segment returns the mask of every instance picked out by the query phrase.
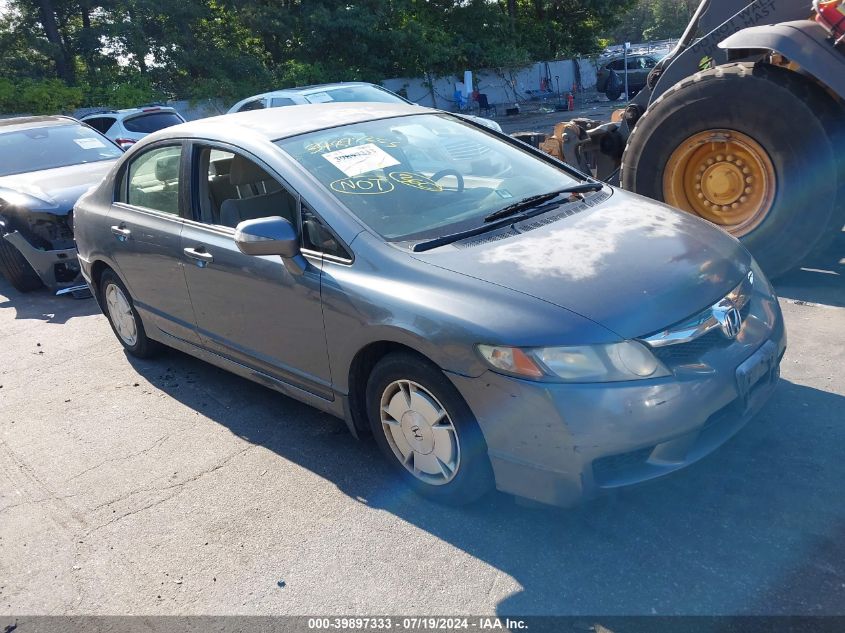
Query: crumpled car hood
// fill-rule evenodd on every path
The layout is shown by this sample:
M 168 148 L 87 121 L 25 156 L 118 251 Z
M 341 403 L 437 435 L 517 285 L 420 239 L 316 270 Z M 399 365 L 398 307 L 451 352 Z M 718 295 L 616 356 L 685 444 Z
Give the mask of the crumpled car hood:
M 739 284 L 750 268 L 751 257 L 735 238 L 702 220 L 640 196 L 616 190 L 610 198 L 594 207 L 509 238 L 467 246 L 455 245 L 413 255 L 417 259 L 451 271 L 487 281 L 568 309 L 604 326 L 624 338 L 634 338 L 650 334 L 679 321 L 714 303 Z
M 91 187 L 98 184 L 113 166 L 115 160 L 108 160 L 0 177 L 0 198 L 12 206 L 22 207 L 58 215 L 67 215 L 72 209 L 79 197 Z

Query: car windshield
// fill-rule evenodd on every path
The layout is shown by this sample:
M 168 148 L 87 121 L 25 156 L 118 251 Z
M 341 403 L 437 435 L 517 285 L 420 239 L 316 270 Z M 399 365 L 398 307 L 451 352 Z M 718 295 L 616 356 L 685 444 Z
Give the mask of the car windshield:
M 388 241 L 429 239 L 481 226 L 486 216 L 525 198 L 558 190 L 575 184 L 576 180 L 561 169 L 480 129 L 447 115 L 426 114 L 352 124 L 280 140 L 276 143 L 301 164 L 358 218 Z
M 317 92 L 310 93 L 304 96 L 309 103 L 340 102 L 372 102 L 395 103 L 409 103 L 393 93 L 374 86 L 356 86 L 330 88 Z
M 0 176 L 50 169 L 72 165 L 115 159 L 123 153 L 117 146 L 89 127 L 77 124 L 69 124 L 60 126 L 40 127 L 0 134 Z
M 169 127 L 180 124 L 184 122 L 178 115 L 172 112 L 151 112 L 127 118 L 124 122 L 124 126 L 129 132 L 144 133 L 151 133 Z

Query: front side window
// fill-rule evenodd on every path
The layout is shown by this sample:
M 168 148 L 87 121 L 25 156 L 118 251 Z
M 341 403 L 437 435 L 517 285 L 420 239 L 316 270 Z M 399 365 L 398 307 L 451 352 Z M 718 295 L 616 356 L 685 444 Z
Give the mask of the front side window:
M 121 149 L 90 127 L 75 122 L 70 124 L 35 128 L 0 134 L 0 176 L 4 176 L 107 160 L 114 160 L 122 155 Z
M 298 226 L 297 198 L 257 163 L 246 156 L 226 150 L 206 147 L 198 149 L 194 164 L 198 166 L 199 197 L 195 214 L 199 221 L 209 224 L 234 228 L 244 220 L 273 216 L 285 217 L 294 226 Z
M 282 107 L 286 106 L 295 105 L 295 101 L 293 99 L 285 97 L 274 97 L 271 101 L 271 107 Z
M 265 108 L 264 99 L 257 99 L 248 102 L 243 105 L 239 108 L 238 112 L 242 112 L 263 109 Z
M 127 203 L 134 206 L 142 207 L 170 214 L 179 215 L 180 160 L 181 156 L 181 146 L 168 146 L 153 149 L 142 153 L 129 165 L 128 172 Z
M 547 193 L 575 184 L 576 180 L 565 171 L 509 143 L 447 115 L 425 114 L 358 123 L 301 135 L 278 141 L 278 145 L 314 175 L 348 210 L 388 241 L 427 239 L 483 225 L 484 217 L 529 196 Z

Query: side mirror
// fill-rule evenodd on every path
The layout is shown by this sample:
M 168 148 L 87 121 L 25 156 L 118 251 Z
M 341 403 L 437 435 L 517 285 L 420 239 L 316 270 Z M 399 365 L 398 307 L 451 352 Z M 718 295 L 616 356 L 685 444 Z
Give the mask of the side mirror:
M 287 219 L 276 216 L 242 221 L 237 225 L 234 238 L 236 244 L 242 253 L 253 256 L 272 255 L 278 255 L 284 258 L 291 258 L 300 254 L 299 239 L 293 226 Z
M 252 256 L 260 256 L 277 255 L 283 258 L 286 268 L 293 274 L 301 274 L 307 264 L 300 251 L 299 239 L 295 229 L 287 219 L 277 216 L 242 221 L 237 225 L 234 238 L 235 243 L 242 253 Z

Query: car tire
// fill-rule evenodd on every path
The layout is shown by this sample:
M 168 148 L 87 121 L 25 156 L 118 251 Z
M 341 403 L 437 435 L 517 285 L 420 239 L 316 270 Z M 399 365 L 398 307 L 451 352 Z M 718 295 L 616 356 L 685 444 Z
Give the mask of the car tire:
M 722 227 L 740 239 L 770 278 L 777 277 L 799 264 L 832 231 L 840 229 L 845 221 L 843 199 L 845 161 L 835 151 L 842 138 L 841 110 L 821 88 L 797 73 L 764 64 L 737 63 L 702 71 L 676 84 L 648 108 L 631 133 L 621 163 L 621 188 L 675 205 L 707 219 L 712 206 L 714 221 L 723 217 Z M 763 196 L 759 205 L 749 209 L 747 216 L 734 216 L 730 208 L 701 197 L 703 190 L 693 196 L 691 175 L 709 164 L 696 165 L 698 147 L 707 149 L 706 136 L 723 137 L 726 132 L 732 135 L 726 147 L 741 146 L 750 147 L 763 177 L 754 179 L 746 190 L 753 201 L 755 195 Z M 746 160 L 743 164 L 734 158 L 735 165 L 724 165 L 723 170 L 754 167 Z M 728 152 L 722 152 L 713 167 L 720 167 L 719 159 L 732 160 Z M 704 180 L 695 186 L 704 187 Z M 696 207 L 711 204 L 707 209 Z
M 0 271 L 15 289 L 23 293 L 33 291 L 42 287 L 43 283 L 39 276 L 26 259 L 11 243 L 0 237 Z
M 153 356 L 161 350 L 161 345 L 147 337 L 143 324 L 135 307 L 129 292 L 123 283 L 113 271 L 107 269 L 102 275 L 99 283 L 100 291 L 100 301 L 104 312 L 117 338 L 126 351 L 133 356 L 140 358 L 148 358 Z
M 621 96 L 623 91 L 623 87 L 619 86 L 613 86 L 615 87 L 610 87 L 606 90 L 605 94 L 609 101 L 614 101 L 618 100 Z
M 366 395 L 367 410 L 372 432 L 383 454 L 405 482 L 418 493 L 445 504 L 462 505 L 478 500 L 493 487 L 493 476 L 485 441 L 474 416 L 458 391 L 438 367 L 422 357 L 407 353 L 391 353 L 378 362 L 369 378 Z

